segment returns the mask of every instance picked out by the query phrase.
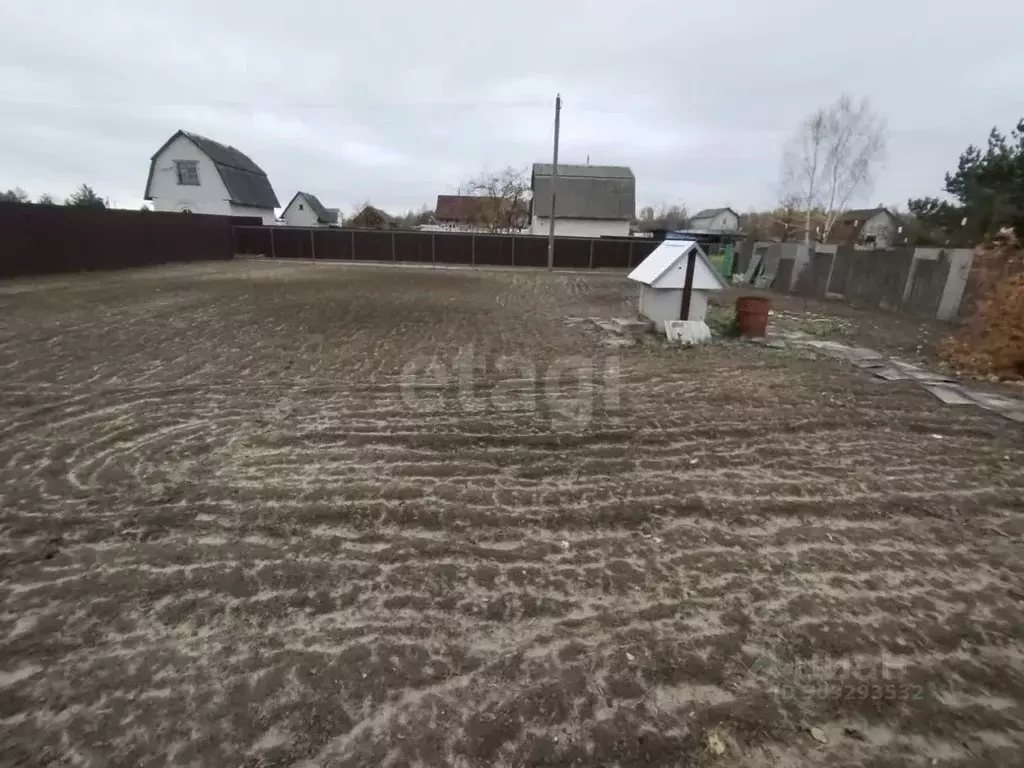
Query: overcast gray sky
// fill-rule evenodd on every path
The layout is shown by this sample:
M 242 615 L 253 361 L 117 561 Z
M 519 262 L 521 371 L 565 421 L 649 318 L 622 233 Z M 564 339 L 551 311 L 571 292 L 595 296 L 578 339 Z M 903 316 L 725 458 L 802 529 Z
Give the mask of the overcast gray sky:
M 266 170 L 282 204 L 299 188 L 318 194 L 325 204 L 348 209 L 365 199 L 393 211 L 428 204 L 480 170 L 549 160 L 551 152 L 553 97 L 563 94 L 561 161 L 631 165 L 637 176 L 638 204 L 730 205 L 741 210 L 774 204 L 782 145 L 804 115 L 846 93 L 869 97 L 890 126 L 888 161 L 866 203 L 896 203 L 941 190 L 942 177 L 969 142 L 982 143 L 993 124 L 1008 131 L 1024 113 L 1024 4 L 1018 0 L 873 0 L 836 4 L 821 0 L 719 0 L 709 3 L 554 0 L 405 2 L 180 0 L 166 4 L 103 0 L 52 0 L 46 5 L 0 0 L 0 190 L 20 185 L 34 197 L 47 192 L 63 197 L 84 180 L 121 207 L 140 205 L 151 154 L 179 127 L 240 147 Z

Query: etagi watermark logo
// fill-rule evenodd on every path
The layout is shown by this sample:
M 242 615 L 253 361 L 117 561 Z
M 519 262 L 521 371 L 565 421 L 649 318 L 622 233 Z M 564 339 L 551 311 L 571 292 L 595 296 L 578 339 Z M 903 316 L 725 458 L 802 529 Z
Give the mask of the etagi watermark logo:
M 759 658 L 749 667 L 749 672 L 761 680 L 778 700 L 788 701 L 812 698 L 835 701 L 868 700 L 910 701 L 921 698 L 924 693 L 922 686 L 914 683 L 909 679 L 905 657 L 886 654 L 883 650 L 877 658 L 837 658 L 822 654 L 815 654 L 809 658 L 786 662 L 767 656 Z
M 455 411 L 464 414 L 524 414 L 549 418 L 553 425 L 571 428 L 592 427 L 598 419 L 602 423 L 618 423 L 621 406 L 621 360 L 613 354 L 600 357 L 576 355 L 537 359 L 505 355 L 493 357 L 478 353 L 472 346 L 462 347 L 450 360 L 427 356 L 419 356 L 407 362 L 401 370 L 401 397 L 407 407 L 424 414 Z

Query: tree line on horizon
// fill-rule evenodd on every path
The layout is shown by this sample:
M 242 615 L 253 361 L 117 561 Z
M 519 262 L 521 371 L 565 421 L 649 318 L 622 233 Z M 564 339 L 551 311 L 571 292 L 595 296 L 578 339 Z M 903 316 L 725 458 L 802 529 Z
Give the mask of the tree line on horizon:
M 109 200 L 99 196 L 92 187 L 84 183 L 73 192 L 62 204 L 67 207 L 92 208 L 102 209 L 109 207 Z M 48 193 L 41 194 L 38 199 L 33 201 L 25 190 L 19 187 L 0 192 L 0 202 L 6 202 L 55 206 L 60 205 L 56 199 Z

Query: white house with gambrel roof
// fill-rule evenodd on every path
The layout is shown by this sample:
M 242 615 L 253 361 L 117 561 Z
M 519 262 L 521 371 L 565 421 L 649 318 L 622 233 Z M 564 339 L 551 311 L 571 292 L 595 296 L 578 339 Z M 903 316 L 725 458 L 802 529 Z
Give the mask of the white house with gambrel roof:
M 311 227 L 322 226 L 338 226 L 339 210 L 326 208 L 317 197 L 311 193 L 299 191 L 285 207 L 281 215 L 281 220 L 289 226 Z
M 240 150 L 194 133 L 178 130 L 152 155 L 144 198 L 152 203 L 154 210 L 255 217 L 261 218 L 266 225 L 276 222 L 275 210 L 279 203 L 266 173 Z

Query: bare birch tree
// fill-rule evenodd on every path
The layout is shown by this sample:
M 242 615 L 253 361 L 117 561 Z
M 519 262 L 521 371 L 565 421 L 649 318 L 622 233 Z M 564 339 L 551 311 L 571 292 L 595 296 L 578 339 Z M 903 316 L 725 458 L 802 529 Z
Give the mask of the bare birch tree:
M 528 224 L 531 183 L 525 170 L 508 167 L 497 173 L 484 172 L 460 187 L 463 193 L 478 197 L 476 225 L 491 232 L 512 232 L 523 228 Z
M 884 160 L 886 148 L 886 127 L 884 122 L 871 108 L 867 98 L 856 103 L 847 95 L 843 95 L 833 104 L 819 109 L 803 121 L 784 149 L 782 164 L 782 197 L 789 200 L 798 199 L 805 216 L 805 242 L 810 242 L 812 219 L 817 211 L 821 219 L 820 239 L 825 241 L 840 214 L 851 201 L 870 192 L 878 166 Z
M 682 204 L 671 205 L 661 204 L 656 207 L 649 205 L 641 208 L 637 223 L 642 229 L 650 230 L 657 229 L 680 229 L 685 228 L 689 217 L 686 206 Z

